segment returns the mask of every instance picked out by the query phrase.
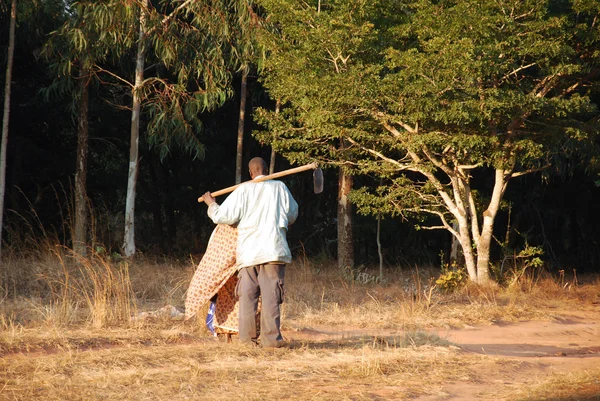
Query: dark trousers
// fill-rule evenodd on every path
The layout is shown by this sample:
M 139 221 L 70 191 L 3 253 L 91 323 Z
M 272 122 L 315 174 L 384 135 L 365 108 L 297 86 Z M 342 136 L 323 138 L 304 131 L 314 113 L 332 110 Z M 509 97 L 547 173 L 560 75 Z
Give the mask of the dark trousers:
M 260 319 L 260 344 L 265 347 L 278 347 L 283 340 L 280 330 L 280 306 L 283 301 L 284 287 L 285 265 L 275 264 L 264 264 L 243 268 L 238 272 L 239 320 L 239 339 L 243 342 L 248 342 L 257 339 L 256 315 L 259 297 L 262 296 L 262 301 Z

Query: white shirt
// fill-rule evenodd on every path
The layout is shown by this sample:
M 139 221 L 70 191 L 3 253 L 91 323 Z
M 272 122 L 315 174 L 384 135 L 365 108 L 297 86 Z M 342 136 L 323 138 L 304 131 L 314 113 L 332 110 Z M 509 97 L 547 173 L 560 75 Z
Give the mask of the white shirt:
M 233 225 L 237 223 L 238 232 L 237 261 L 238 268 L 248 267 L 271 262 L 290 263 L 292 259 L 290 250 L 286 238 L 288 225 L 293 223 L 296 219 L 298 214 L 298 205 L 283 182 L 270 180 L 272 181 L 254 182 L 248 181 L 233 191 L 225 201 L 220 205 L 213 203 L 208 207 L 208 215 L 215 224 L 224 224 Z

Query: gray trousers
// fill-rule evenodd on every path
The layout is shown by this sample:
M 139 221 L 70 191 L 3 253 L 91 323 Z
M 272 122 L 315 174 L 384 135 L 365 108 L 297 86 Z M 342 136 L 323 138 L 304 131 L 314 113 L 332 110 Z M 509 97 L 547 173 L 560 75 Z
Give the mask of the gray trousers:
M 260 342 L 263 347 L 278 347 L 283 340 L 280 330 L 280 306 L 283 301 L 284 287 L 285 265 L 273 264 L 264 264 L 243 268 L 239 271 L 237 293 L 239 297 L 239 339 L 243 342 L 249 342 L 257 339 L 256 316 L 259 296 L 263 296 L 260 316 Z

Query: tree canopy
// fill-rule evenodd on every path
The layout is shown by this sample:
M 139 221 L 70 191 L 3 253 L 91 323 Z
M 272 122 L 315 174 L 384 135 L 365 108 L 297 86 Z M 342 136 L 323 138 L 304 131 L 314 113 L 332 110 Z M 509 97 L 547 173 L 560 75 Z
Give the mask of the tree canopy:
M 274 50 L 266 65 L 264 84 L 274 97 L 287 101 L 283 113 L 262 112 L 263 121 L 276 135 L 275 144 L 293 160 L 313 156 L 330 163 L 354 164 L 356 174 L 372 175 L 382 182 L 375 189 L 361 188 L 352 196 L 362 213 L 402 215 L 429 214 L 438 217 L 438 223 L 420 226 L 427 229 L 447 229 L 460 241 L 470 279 L 482 282 L 489 280 L 489 252 L 495 218 L 510 179 L 555 165 L 563 158 L 591 149 L 596 131 L 597 108 L 590 98 L 598 71 L 598 3 L 576 2 L 567 4 L 550 1 L 483 1 L 479 2 L 435 1 L 394 2 L 332 1 L 322 5 L 281 1 L 262 1 L 275 27 L 271 35 Z M 491 174 L 493 185 L 488 192 L 478 190 L 472 181 L 476 174 Z M 330 141 L 339 137 L 353 144 L 342 153 Z

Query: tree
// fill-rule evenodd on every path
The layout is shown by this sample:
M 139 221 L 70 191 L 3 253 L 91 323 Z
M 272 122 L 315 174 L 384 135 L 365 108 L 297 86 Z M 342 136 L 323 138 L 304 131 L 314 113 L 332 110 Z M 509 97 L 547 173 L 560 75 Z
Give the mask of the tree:
M 251 13 L 247 10 L 252 7 L 245 2 L 195 2 L 188 0 L 174 6 L 168 1 L 151 4 L 144 0 L 129 2 L 112 0 L 104 2 L 79 1 L 75 3 L 78 11 L 62 34 L 73 48 L 92 50 L 96 48 L 100 55 L 91 59 L 90 73 L 105 85 L 112 85 L 115 98 L 111 100 L 115 105 L 132 110 L 128 184 L 127 188 L 123 250 L 126 257 L 135 254 L 134 215 L 136 181 L 139 167 L 138 148 L 141 127 L 145 127 L 149 144 L 157 149 L 163 158 L 168 154 L 172 146 L 180 146 L 198 157 L 203 157 L 204 147 L 198 136 L 201 130 L 200 113 L 221 105 L 231 94 L 229 68 L 239 66 L 233 44 L 231 27 L 243 24 Z M 132 52 L 136 52 L 136 66 L 134 71 L 128 61 Z M 126 106 L 122 98 L 128 92 L 133 102 Z M 64 58 L 64 63 L 69 73 L 73 58 Z M 135 82 L 131 83 L 130 76 L 134 76 Z
M 73 212 L 71 226 L 72 249 L 77 253 L 85 256 L 87 252 L 89 211 L 88 207 L 87 184 L 89 127 L 89 95 L 91 80 L 91 69 L 94 64 L 103 58 L 104 51 L 99 43 L 100 33 L 95 25 L 87 25 L 85 31 L 75 29 L 77 21 L 87 19 L 87 9 L 74 3 L 65 8 L 67 19 L 59 29 L 50 33 L 49 38 L 44 47 L 43 53 L 46 58 L 51 61 L 50 70 L 55 74 L 53 82 L 49 87 L 42 90 L 47 101 L 56 96 L 69 95 L 73 100 L 72 110 L 77 122 L 77 144 L 75 168 Z
M 240 101 L 239 116 L 237 138 L 236 161 L 236 172 L 235 183 L 237 184 L 241 183 L 242 179 L 242 166 L 243 146 L 244 130 L 246 106 L 247 94 L 247 83 L 248 73 L 247 68 L 244 68 L 242 72 L 241 82 L 240 87 Z
M 585 88 L 598 72 L 586 50 L 577 47 L 578 37 L 587 31 L 580 23 L 594 20 L 594 14 L 575 9 L 563 9 L 555 2 L 516 1 L 467 3 L 418 1 L 411 5 L 411 20 L 390 32 L 400 32 L 395 43 L 385 53 L 386 61 L 380 75 L 373 80 L 372 104 L 360 110 L 383 130 L 376 136 L 351 138 L 354 144 L 371 162 L 365 164 L 363 171 L 375 172 L 383 169 L 390 178 L 388 185 L 378 188 L 376 195 L 354 198 L 368 211 L 371 202 L 382 202 L 394 214 L 428 213 L 439 218 L 440 225 L 422 225 L 427 229 L 445 229 L 457 238 L 461 245 L 470 279 L 483 284 L 489 280 L 490 249 L 495 219 L 510 179 L 547 168 L 562 151 L 587 142 L 592 131 L 586 130 L 585 123 L 595 112 Z M 491 193 L 476 190 L 472 184 L 475 174 L 493 174 Z M 452 228 L 452 220 L 458 222 L 458 231 Z
M 72 96 L 73 102 L 73 110 L 77 120 L 77 149 L 75 167 L 73 220 L 71 225 L 72 245 L 74 251 L 82 255 L 87 254 L 88 209 L 87 182 L 89 127 L 89 91 L 98 65 L 105 63 L 110 56 L 115 57 L 118 52 L 109 50 L 118 43 L 122 46 L 127 40 L 127 30 L 122 29 L 123 25 L 111 24 L 111 18 L 125 20 L 126 9 L 111 9 L 109 4 L 104 4 L 100 7 L 94 8 L 90 2 L 81 1 L 70 4 L 66 10 L 70 16 L 61 27 L 52 33 L 44 48 L 44 56 L 52 62 L 51 69 L 56 75 L 51 86 L 43 91 L 48 102 L 51 96 L 60 95 Z
M 148 0 L 144 0 L 140 5 L 139 14 L 139 34 L 137 44 L 137 50 L 135 74 L 135 83 L 132 89 L 133 100 L 132 109 L 130 137 L 130 147 L 125 216 L 125 224 L 123 250 L 125 256 L 130 257 L 135 254 L 134 217 L 136 187 L 138 175 L 139 163 L 138 153 L 139 151 L 140 120 L 142 101 L 141 93 L 144 76 L 144 65 L 146 49 L 146 16 L 148 5 Z
M 279 128 L 289 156 L 296 157 L 304 152 L 354 165 L 357 171 L 385 181 L 373 191 L 363 187 L 350 195 L 361 213 L 412 216 L 422 219 L 421 229 L 446 229 L 460 241 L 470 279 L 481 284 L 489 281 L 490 248 L 495 220 L 509 181 L 523 175 L 544 170 L 567 152 L 572 152 L 589 144 L 594 132 L 588 123 L 598 113 L 589 97 L 589 87 L 598 75 L 598 42 L 597 17 L 600 7 L 598 2 L 481 1 L 476 3 L 451 1 L 436 2 L 421 0 L 405 3 L 384 0 L 367 4 L 360 2 L 328 2 L 322 13 L 330 15 L 333 22 L 328 25 L 287 1 L 265 1 L 265 7 L 276 15 L 287 38 L 280 46 L 281 56 L 266 84 L 292 76 L 298 83 L 288 82 L 286 100 L 295 106 L 285 119 L 262 113 L 268 123 Z M 328 150 L 331 133 L 335 132 L 351 144 L 347 151 L 335 153 Z M 328 59 L 336 70 L 343 69 L 345 80 L 337 80 L 321 66 Z M 295 30 L 285 28 L 288 21 L 281 10 L 292 10 L 296 21 Z M 292 55 L 313 45 L 314 56 L 303 52 L 305 68 Z M 349 8 L 354 12 L 346 18 L 332 18 Z M 433 216 L 440 222 L 431 224 L 423 215 Z M 455 220 L 459 230 L 451 228 Z M 315 36 L 326 38 L 317 42 Z
M 4 208 L 4 204 L 6 181 L 6 158 L 8 142 L 10 107 L 10 95 L 13 63 L 15 42 L 17 0 L 12 0 L 11 6 L 9 36 L 9 42 L 4 97 L 4 104 L 2 126 L 2 138 L 0 154 L 0 256 L 1 258 L 2 240 L 2 235 Z
M 87 185 L 88 155 L 89 125 L 89 91 L 90 83 L 89 70 L 81 67 L 79 77 L 79 101 L 77 131 L 77 150 L 75 176 L 75 183 L 74 218 L 72 234 L 73 251 L 84 256 L 87 255 L 88 207 Z
M 240 102 L 237 138 L 236 165 L 236 174 L 235 181 L 237 185 L 242 181 L 244 129 L 246 117 L 246 108 L 248 84 L 248 78 L 252 64 L 261 65 L 261 55 L 260 46 L 257 42 L 256 37 L 257 30 L 260 29 L 261 17 L 254 10 L 254 5 L 252 1 L 248 1 L 243 9 L 241 9 L 242 14 L 238 24 L 234 26 L 235 30 L 234 38 L 236 51 L 239 55 L 239 59 L 241 67 Z
M 282 111 L 269 111 L 263 108 L 258 111 L 259 121 L 267 127 L 268 131 L 257 134 L 262 142 L 271 142 L 273 149 L 293 162 L 307 162 L 315 159 L 320 160 L 322 164 L 337 167 L 339 172 L 337 207 L 338 265 L 340 269 L 354 268 L 353 211 L 349 196 L 353 183 L 354 158 L 348 148 L 346 137 L 349 130 L 357 129 L 357 122 L 347 113 L 340 114 L 336 112 L 344 102 L 346 87 L 354 85 L 362 85 L 360 75 L 348 67 L 356 53 L 369 53 L 370 43 L 377 37 L 369 26 L 363 24 L 364 11 L 357 7 L 360 2 L 336 1 L 310 4 L 287 1 L 261 1 L 275 29 L 266 32 L 262 39 L 269 51 L 265 61 L 265 66 L 260 78 L 272 97 L 281 101 Z

